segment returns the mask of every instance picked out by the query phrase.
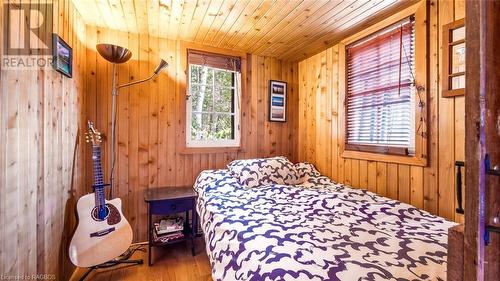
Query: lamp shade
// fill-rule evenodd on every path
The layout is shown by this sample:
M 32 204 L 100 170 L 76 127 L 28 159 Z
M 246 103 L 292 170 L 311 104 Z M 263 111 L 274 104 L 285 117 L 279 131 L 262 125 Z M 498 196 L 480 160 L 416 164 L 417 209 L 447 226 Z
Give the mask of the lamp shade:
M 154 74 L 157 75 L 166 67 L 168 66 L 168 64 L 165 60 L 161 59 L 160 63 L 154 71 Z
M 111 44 L 97 44 L 96 47 L 97 50 L 102 57 L 112 63 L 116 63 L 118 64 L 127 62 L 131 57 L 132 55 L 131 51 L 123 47 Z

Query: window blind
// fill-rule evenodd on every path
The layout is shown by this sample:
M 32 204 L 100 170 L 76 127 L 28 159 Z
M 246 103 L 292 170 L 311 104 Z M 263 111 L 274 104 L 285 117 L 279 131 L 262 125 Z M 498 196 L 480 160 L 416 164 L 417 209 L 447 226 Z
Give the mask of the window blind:
M 241 72 L 241 61 L 239 57 L 228 56 L 219 54 L 205 52 L 196 50 L 188 49 L 188 64 L 193 64 L 202 65 L 215 68 L 228 70 L 230 71 Z
M 414 129 L 415 125 L 414 86 L 414 17 L 409 17 L 366 38 L 346 46 L 346 139 L 346 149 L 355 150 L 407 155 L 414 154 Z

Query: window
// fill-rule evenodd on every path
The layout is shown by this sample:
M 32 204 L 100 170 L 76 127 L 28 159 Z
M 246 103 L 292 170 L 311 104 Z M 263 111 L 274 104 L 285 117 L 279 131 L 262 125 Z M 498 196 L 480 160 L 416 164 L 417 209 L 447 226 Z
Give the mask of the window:
M 442 67 L 443 65 L 442 74 L 442 93 L 443 97 L 451 97 L 463 95 L 465 94 L 465 42 L 465 23 L 464 19 L 458 20 L 443 26 L 443 46 Z
M 186 128 L 186 147 L 238 147 L 240 144 L 240 99 L 241 87 L 240 58 L 221 55 L 192 50 L 188 50 L 188 90 L 186 108 L 187 117 Z
M 415 155 L 415 77 L 414 44 L 415 40 L 414 17 L 411 16 L 371 35 L 346 46 L 346 73 L 345 122 L 346 128 L 345 149 L 352 150 L 410 156 Z

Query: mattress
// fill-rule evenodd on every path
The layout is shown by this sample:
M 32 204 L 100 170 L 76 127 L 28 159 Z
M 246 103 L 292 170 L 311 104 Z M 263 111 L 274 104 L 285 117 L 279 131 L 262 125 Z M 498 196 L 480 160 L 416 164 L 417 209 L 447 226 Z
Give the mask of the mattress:
M 206 244 L 206 250 L 211 264 L 213 280 L 406 280 L 446 280 L 447 230 L 456 224 L 407 204 L 380 196 L 365 190 L 351 188 L 334 182 L 328 178 L 317 174 L 309 175 L 307 181 L 295 186 L 271 185 L 248 188 L 242 187 L 228 170 L 203 171 L 197 179 L 194 188 L 198 193 L 197 210 Z

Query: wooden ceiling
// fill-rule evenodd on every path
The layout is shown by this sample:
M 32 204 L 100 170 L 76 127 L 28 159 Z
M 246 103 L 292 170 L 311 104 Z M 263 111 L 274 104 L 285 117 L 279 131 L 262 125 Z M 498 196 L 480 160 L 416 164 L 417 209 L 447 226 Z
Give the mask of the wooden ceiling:
M 113 29 L 135 33 L 145 33 L 164 38 L 184 40 L 212 46 L 231 49 L 289 60 L 299 60 L 323 50 L 339 41 L 346 36 L 361 29 L 368 24 L 406 7 L 415 2 L 411 0 L 245 0 L 72 0 L 88 25 Z

